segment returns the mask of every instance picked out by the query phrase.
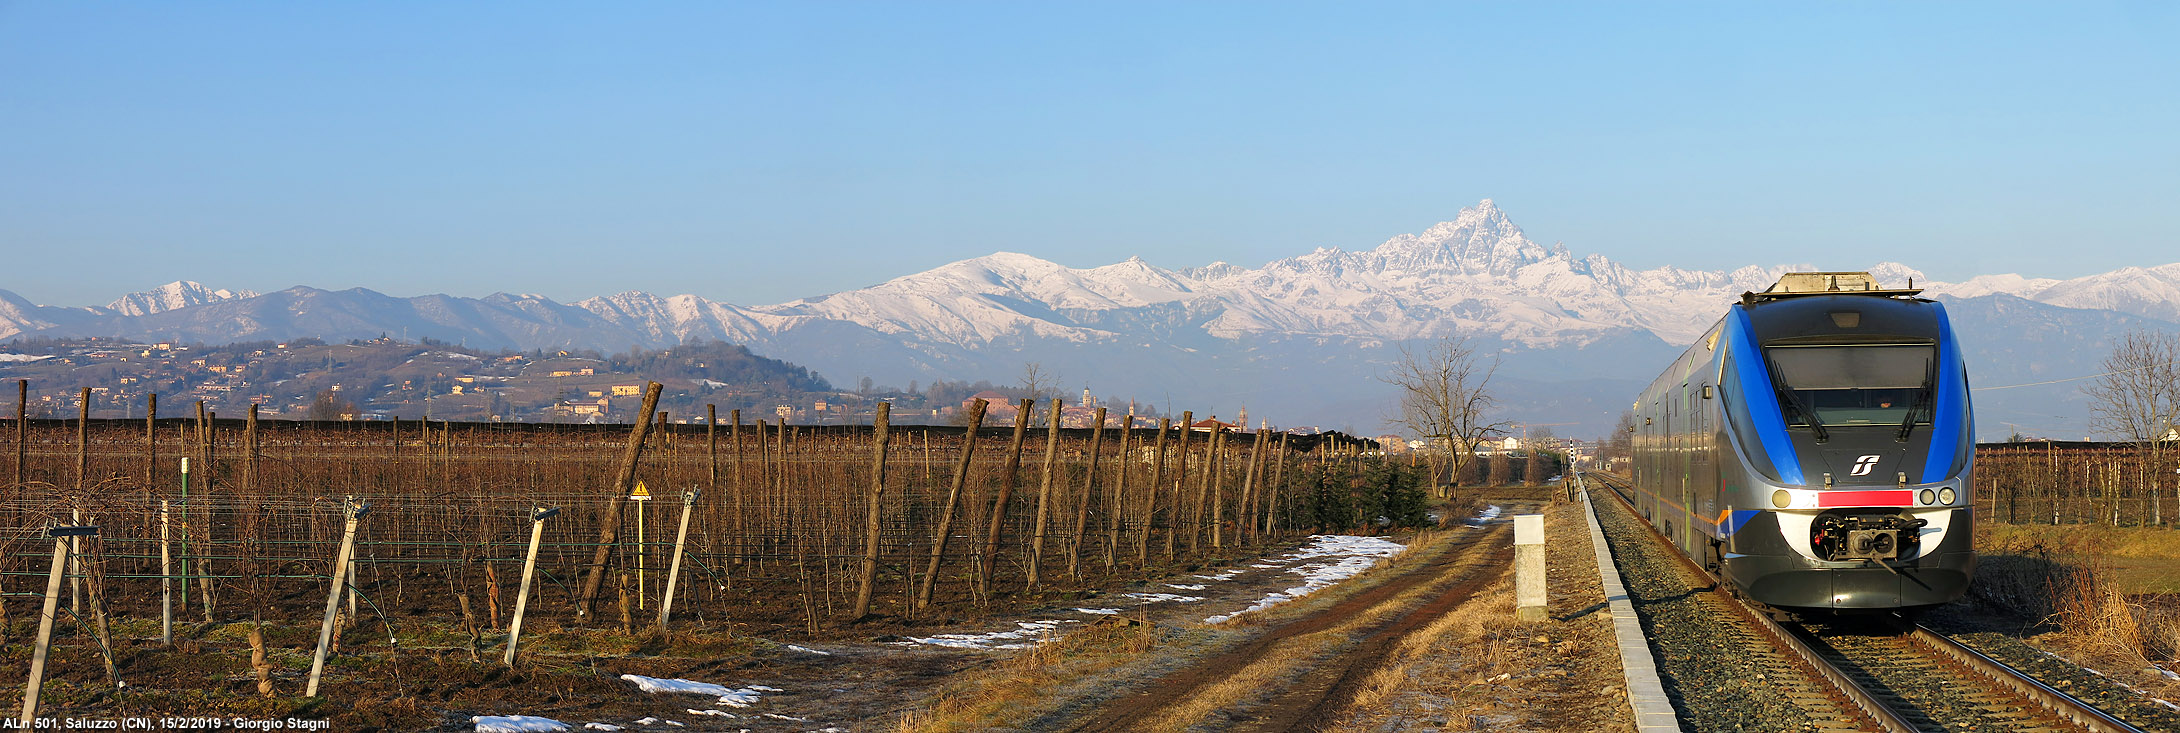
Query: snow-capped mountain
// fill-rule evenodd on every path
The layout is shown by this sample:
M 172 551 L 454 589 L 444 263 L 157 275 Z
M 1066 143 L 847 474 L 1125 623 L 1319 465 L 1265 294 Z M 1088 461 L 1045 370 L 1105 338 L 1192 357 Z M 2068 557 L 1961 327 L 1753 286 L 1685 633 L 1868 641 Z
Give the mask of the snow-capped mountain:
M 172 282 L 152 290 L 128 294 L 106 305 L 104 310 L 114 315 L 141 316 L 219 301 L 258 297 L 258 293 L 246 290 L 210 289 L 198 282 L 185 280 Z
M 1402 344 L 1460 334 L 1502 359 L 1503 399 L 1521 420 L 1580 423 L 1573 435 L 1604 429 L 1654 368 L 1700 334 L 1744 291 L 1763 290 L 1785 272 L 1820 269 L 1806 265 L 1747 266 L 1729 271 L 1629 268 L 1606 257 L 1533 242 L 1489 199 L 1445 222 L 1356 251 L 1330 247 L 1249 267 L 1225 262 L 1168 270 L 1137 257 L 1101 267 L 1073 268 L 1025 254 L 1001 252 L 945 265 L 869 287 L 771 305 L 741 306 L 687 294 L 665 297 L 633 291 L 563 304 L 535 295 L 390 297 L 364 289 L 329 291 L 300 287 L 262 295 L 177 282 L 97 308 L 40 306 L 0 290 L 0 338 L 27 333 L 217 342 L 314 336 L 325 338 L 430 337 L 487 348 L 659 348 L 699 338 L 743 343 L 759 353 L 808 366 L 838 383 L 864 376 L 895 384 L 938 378 L 1011 380 L 1028 361 L 1109 394 L 1168 395 L 1201 413 L 1229 413 L 1246 403 L 1253 413 L 1374 431 L 1391 411 L 1389 392 L 1376 380 Z M 2180 264 L 2121 270 L 2067 281 L 2000 275 L 1942 284 L 1901 263 L 1828 263 L 1824 269 L 1868 269 L 1887 287 L 1915 286 L 1954 305 L 1980 383 L 2050 380 L 2127 328 L 2180 330 Z M 2049 415 L 2074 392 L 2074 384 L 1995 394 L 1987 404 Z

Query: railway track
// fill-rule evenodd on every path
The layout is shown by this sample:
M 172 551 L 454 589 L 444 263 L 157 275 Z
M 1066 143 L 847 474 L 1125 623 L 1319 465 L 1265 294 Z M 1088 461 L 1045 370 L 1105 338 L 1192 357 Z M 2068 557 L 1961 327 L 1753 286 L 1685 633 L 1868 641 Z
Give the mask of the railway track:
M 1732 596 L 1717 578 L 1674 550 L 1646 523 L 1638 522 L 1682 571 L 1701 579 L 1705 606 L 1717 608 L 1735 622 L 1709 631 L 1746 649 L 1754 638 L 1769 648 L 1760 651 L 1759 667 L 1789 673 L 1766 677 L 1779 683 L 1780 693 L 1806 711 L 1809 726 L 1819 729 L 1883 730 L 1898 733 L 1922 731 L 2095 731 L 2099 733 L 2133 733 L 2142 730 L 1930 629 L 1892 615 L 1785 624 Z M 1620 492 L 1626 489 L 1625 481 L 1597 474 L 1581 474 L 1585 481 L 1602 485 L 1631 518 L 1635 511 Z

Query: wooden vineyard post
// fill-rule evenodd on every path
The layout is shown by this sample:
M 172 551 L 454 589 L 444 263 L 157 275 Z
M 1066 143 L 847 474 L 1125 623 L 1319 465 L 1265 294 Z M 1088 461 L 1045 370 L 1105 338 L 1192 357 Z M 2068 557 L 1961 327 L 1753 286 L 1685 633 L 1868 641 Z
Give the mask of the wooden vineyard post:
M 157 410 L 157 393 L 147 394 L 147 409 L 145 423 L 145 441 L 144 486 L 148 497 L 156 485 L 157 442 L 155 426 Z
M 339 602 L 346 583 L 356 533 L 360 520 L 369 510 L 369 504 L 358 504 L 352 496 L 344 499 L 345 520 L 342 543 L 335 557 L 329 592 L 325 605 L 319 638 L 307 684 L 305 697 L 317 697 L 325 661 L 332 639 Z
M 259 405 L 253 402 L 249 406 L 246 424 L 244 441 L 245 455 L 243 488 L 253 492 L 259 484 L 260 452 L 258 428 Z
M 1224 458 L 1227 430 L 1214 419 L 1211 441 L 1208 447 L 1205 468 L 1205 481 L 1210 490 L 1208 507 L 1199 509 L 1199 514 L 1208 514 L 1211 543 L 1213 548 L 1223 548 L 1222 535 L 1224 514 L 1223 483 L 1225 463 Z M 1199 490 L 1199 506 L 1203 507 L 1205 494 Z M 1192 537 L 1192 551 L 1194 546 Z
M 1137 537 L 1137 560 L 1139 567 L 1147 563 L 1149 538 L 1155 523 L 1158 506 L 1158 498 L 1163 482 L 1167 439 L 1170 432 L 1170 418 L 1160 418 L 1153 450 L 1153 471 L 1148 489 L 1145 493 L 1146 508 L 1143 514 L 1143 525 Z
M 1081 548 L 1087 523 L 1090 498 L 1098 484 L 1097 479 L 1103 429 L 1107 411 L 1105 407 L 1097 407 L 1094 413 L 1089 462 L 1084 485 L 1076 494 L 1077 504 L 1072 533 L 1068 542 L 1068 556 L 1069 574 L 1071 578 L 1080 579 Z
M 162 646 L 172 647 L 173 599 L 173 587 L 172 556 L 170 542 L 170 529 L 171 525 L 170 502 L 166 500 L 160 500 L 160 533 L 162 612 L 161 626 L 162 632 Z
M 655 627 L 657 633 L 664 633 L 669 623 L 690 522 L 691 511 L 701 491 L 693 488 L 684 492 L 676 538 Z
M 1170 561 L 1175 556 L 1177 535 L 1181 531 L 1182 521 L 1181 498 L 1186 486 L 1189 453 L 1188 446 L 1193 429 L 1193 416 L 1191 411 L 1184 411 L 1181 421 L 1176 450 L 1177 455 L 1175 476 L 1170 494 L 1169 515 L 1165 545 L 1165 556 Z
M 503 656 L 503 665 L 512 667 L 514 663 L 536 566 L 537 555 L 541 541 L 544 521 L 560 512 L 558 507 L 535 507 L 531 514 L 532 528 L 516 602 L 510 623 L 506 649 Z
M 1285 471 L 1289 452 L 1288 445 L 1288 433 L 1282 430 L 1279 434 L 1276 452 L 1277 457 L 1273 477 L 1267 487 L 1269 492 L 1266 512 L 1265 523 L 1267 533 L 1275 533 L 1280 531 L 1280 511 L 1281 489 L 1285 487 Z
M 745 497 L 747 490 L 743 475 L 744 447 L 742 436 L 742 417 L 739 409 L 732 409 L 730 413 L 730 440 L 733 449 L 730 455 L 730 475 L 734 516 L 733 537 L 734 548 L 733 563 L 740 566 L 746 555 L 746 544 L 749 540 L 747 533 L 747 520 L 745 510 Z
M 885 488 L 887 455 L 890 438 L 889 422 L 890 414 L 890 403 L 881 401 L 876 404 L 873 428 L 873 459 L 871 483 L 867 495 L 868 505 L 865 526 L 865 543 L 857 595 L 852 615 L 855 619 L 868 617 L 876 582 L 883 518 L 883 496 Z
M 1111 573 L 1116 565 L 1121 528 L 1125 520 L 1126 492 L 1130 471 L 1134 460 L 1130 452 L 1133 414 L 1124 418 L 1116 454 L 1117 462 L 1116 479 L 1106 498 L 1107 526 L 1108 533 L 1104 562 L 1107 572 Z
M 56 620 L 60 587 L 68 559 L 69 550 L 68 539 L 96 533 L 97 527 L 51 527 L 46 534 L 55 541 L 41 615 L 38 635 L 17 728 L 31 729 L 38 708 L 50 646 L 53 626 Z
M 996 564 L 996 555 L 1006 516 L 1006 511 L 1019 470 L 1023 441 L 1034 403 L 1031 399 L 1024 398 L 1019 400 L 1012 440 L 1001 483 L 993 504 L 986 541 L 978 559 L 977 580 L 977 591 L 979 596 L 988 596 L 990 579 Z
M 920 610 L 929 606 L 964 486 L 971 467 L 979 430 L 987 408 L 987 401 L 977 398 L 970 405 L 962 452 L 951 482 L 947 498 L 934 536 L 931 557 L 916 597 L 915 608 Z
M 1253 542 L 1257 538 L 1256 504 L 1259 500 L 1258 492 L 1260 458 L 1263 454 L 1266 432 L 1260 428 L 1255 433 L 1247 459 L 1240 507 L 1240 511 L 1237 515 L 1237 535 Z
M 16 414 L 16 447 L 13 471 L 13 484 L 20 492 L 20 487 L 24 480 L 25 466 L 27 455 L 27 379 L 18 379 L 18 402 Z
M 640 408 L 633 421 L 630 438 L 622 458 L 614 484 L 609 489 L 609 500 L 602 519 L 600 531 L 587 574 L 581 585 L 581 597 L 577 609 L 578 616 L 587 616 L 602 585 L 606 564 L 619 534 L 619 517 L 622 503 L 633 487 L 635 476 L 653 414 L 662 390 L 662 385 L 656 382 L 649 382 Z
M 1043 466 L 1043 473 L 1034 520 L 1031 557 L 1027 572 L 1027 586 L 1034 589 L 1040 583 L 1040 570 L 1049 520 L 1051 498 L 1058 469 L 1059 442 L 1063 404 L 1061 400 L 1055 399 L 1050 402 L 1050 416 Z

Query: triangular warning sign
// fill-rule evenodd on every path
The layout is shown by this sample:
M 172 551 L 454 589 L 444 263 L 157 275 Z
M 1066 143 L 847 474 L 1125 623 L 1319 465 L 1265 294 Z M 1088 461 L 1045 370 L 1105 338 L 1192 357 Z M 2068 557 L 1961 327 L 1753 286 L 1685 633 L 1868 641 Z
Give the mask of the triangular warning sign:
M 646 486 L 640 479 L 629 498 L 632 500 L 642 501 L 651 499 L 651 495 Z

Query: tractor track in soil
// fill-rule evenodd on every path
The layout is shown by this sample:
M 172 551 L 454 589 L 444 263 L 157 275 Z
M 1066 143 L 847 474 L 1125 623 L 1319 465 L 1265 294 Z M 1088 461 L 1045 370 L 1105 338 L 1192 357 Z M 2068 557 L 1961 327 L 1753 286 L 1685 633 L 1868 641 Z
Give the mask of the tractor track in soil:
M 1451 540 L 1437 558 L 1400 569 L 1387 579 L 1332 606 L 1295 620 L 1271 626 L 1238 646 L 1162 676 L 1139 691 L 1107 701 L 1095 712 L 1076 719 L 1082 724 L 1061 729 L 1083 733 L 1139 730 L 1159 712 L 1181 703 L 1259 661 L 1279 643 L 1336 628 L 1385 605 L 1403 602 L 1402 595 L 1427 584 L 1444 583 L 1448 586 L 1422 602 L 1354 630 L 1353 639 L 1310 661 L 1301 677 L 1246 703 L 1248 710 L 1227 712 L 1231 730 L 1254 731 L 1318 730 L 1328 725 L 1400 640 L 1461 604 L 1501 576 L 1511 565 L 1510 524 L 1500 522 L 1467 530 L 1467 536 Z

